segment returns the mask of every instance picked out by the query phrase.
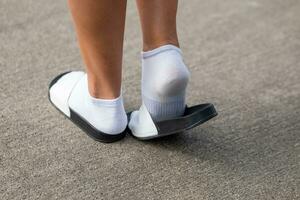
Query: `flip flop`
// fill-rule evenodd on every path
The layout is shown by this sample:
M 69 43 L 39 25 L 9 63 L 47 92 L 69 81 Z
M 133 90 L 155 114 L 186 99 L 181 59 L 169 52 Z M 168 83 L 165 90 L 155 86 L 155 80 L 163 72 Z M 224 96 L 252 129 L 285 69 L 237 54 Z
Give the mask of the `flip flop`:
M 148 140 L 152 139 L 166 136 L 183 132 L 193 128 L 202 124 L 206 122 L 216 116 L 217 116 L 217 112 L 213 104 L 209 103 L 201 104 L 190 107 L 186 107 L 185 112 L 183 116 L 167 120 L 155 122 L 153 120 L 145 105 L 143 103 L 139 110 L 128 114 L 129 118 L 129 132 L 136 138 L 142 140 Z
M 73 90 L 76 86 L 79 80 L 85 76 L 85 72 L 75 71 L 68 71 L 70 72 L 65 72 L 57 76 L 50 82 L 48 92 L 48 96 L 49 100 L 53 106 L 76 125 L 80 128 L 89 136 L 95 140 L 101 142 L 108 143 L 117 141 L 121 139 L 126 135 L 127 129 L 121 133 L 112 135 L 113 134 L 107 134 L 98 130 L 84 118 L 70 108 L 69 103 L 69 99 Z

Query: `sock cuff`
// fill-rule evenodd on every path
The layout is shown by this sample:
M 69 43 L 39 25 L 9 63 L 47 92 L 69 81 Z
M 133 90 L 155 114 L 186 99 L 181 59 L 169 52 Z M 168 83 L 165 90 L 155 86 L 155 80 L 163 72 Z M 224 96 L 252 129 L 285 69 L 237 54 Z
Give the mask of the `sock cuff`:
M 176 101 L 165 102 L 161 102 L 149 99 L 144 97 L 143 100 L 143 102 L 147 108 L 147 109 L 151 116 L 155 121 L 159 121 L 165 119 L 170 119 L 174 117 L 180 116 L 184 113 L 185 109 L 185 99 L 184 97 L 179 99 Z
M 102 99 L 93 97 L 90 95 L 89 94 L 89 99 L 91 102 L 93 104 L 101 106 L 110 107 L 114 107 L 118 106 L 123 105 L 123 99 L 121 94 L 119 97 L 118 97 L 114 99 Z
M 84 81 L 84 88 L 86 88 L 85 92 L 87 96 L 87 101 L 95 105 L 107 107 L 115 107 L 121 105 L 122 107 L 123 103 L 122 90 L 120 96 L 114 99 L 104 99 L 96 98 L 92 96 L 91 95 L 88 90 L 88 85 L 87 74 L 85 74 Z
M 181 93 L 175 96 L 160 96 L 154 95 L 150 93 L 150 94 L 144 91 L 142 91 L 142 97 L 143 99 L 147 99 L 151 101 L 155 101 L 164 103 L 165 102 L 173 102 L 182 101 L 180 100 L 185 99 L 185 91 L 184 91 Z
M 141 57 L 144 59 L 148 58 L 160 53 L 171 50 L 175 50 L 176 51 L 182 55 L 182 53 L 181 49 L 174 45 L 168 44 L 166 45 L 164 45 L 149 51 L 144 52 L 143 50 L 141 53 Z

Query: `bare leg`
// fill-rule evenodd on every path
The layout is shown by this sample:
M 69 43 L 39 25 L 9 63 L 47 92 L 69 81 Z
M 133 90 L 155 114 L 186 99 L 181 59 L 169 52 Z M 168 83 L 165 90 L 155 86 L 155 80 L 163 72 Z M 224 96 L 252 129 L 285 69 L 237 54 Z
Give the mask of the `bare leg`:
M 172 44 L 176 46 L 179 46 L 176 27 L 176 16 L 177 12 L 178 0 L 136 0 L 140 16 L 143 35 L 143 50 L 146 51 L 153 49 L 166 44 Z
M 117 97 L 120 95 L 121 81 L 121 76 L 123 45 L 123 41 L 126 7 L 126 0 L 118 0 L 114 1 L 110 0 L 102 0 L 98 1 L 94 0 L 68 0 L 69 6 L 73 17 L 82 56 L 85 63 L 88 76 L 88 85 L 90 94 L 94 97 L 105 99 L 112 99 Z

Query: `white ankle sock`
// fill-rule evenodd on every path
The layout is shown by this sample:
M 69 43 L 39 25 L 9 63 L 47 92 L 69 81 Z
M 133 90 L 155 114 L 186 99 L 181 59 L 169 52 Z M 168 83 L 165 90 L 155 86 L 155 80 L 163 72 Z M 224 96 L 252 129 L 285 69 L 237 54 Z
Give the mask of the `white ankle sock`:
M 182 54 L 181 50 L 177 47 L 173 45 L 165 45 L 150 51 L 142 52 L 142 96 L 143 102 L 147 108 L 147 109 L 154 120 L 157 121 L 174 118 L 183 114 L 185 109 L 185 93 L 186 89 L 189 79 L 190 74 L 182 59 Z
M 69 104 L 70 108 L 85 119 L 98 130 L 110 135 L 118 134 L 124 131 L 127 125 L 127 116 L 124 109 L 122 96 L 115 99 L 108 99 L 110 100 L 102 99 L 98 99 L 91 96 L 88 91 L 87 78 L 87 74 L 81 78 L 81 79 L 76 85 L 71 94 L 69 100 Z

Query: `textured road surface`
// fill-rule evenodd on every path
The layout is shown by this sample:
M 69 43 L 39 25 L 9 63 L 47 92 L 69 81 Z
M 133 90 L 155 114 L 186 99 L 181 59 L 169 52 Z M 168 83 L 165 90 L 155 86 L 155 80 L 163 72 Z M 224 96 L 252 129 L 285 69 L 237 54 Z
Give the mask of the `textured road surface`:
M 0 173 L 0 199 L 6 200 L 35 199 L 211 199 L 300 199 L 300 11 L 300 0 L 230 0 L 226 1 L 210 0 L 197 0 L 181 1 L 178 22 L 181 45 L 192 75 L 188 96 L 188 103 L 213 102 L 217 107 L 220 116 L 208 123 L 185 134 L 149 142 L 140 142 L 129 136 L 115 144 L 102 144 L 93 141 L 56 111 L 49 103 L 47 97 L 47 86 L 52 77 L 66 70 L 83 69 L 71 21 L 65 1 L 29 0 L 0 0 Z M 124 83 L 123 87 L 127 109 L 137 108 L 140 103 L 140 78 L 139 55 L 141 40 L 138 20 L 134 2 L 130 1 L 128 7 L 128 13 L 124 54 Z

